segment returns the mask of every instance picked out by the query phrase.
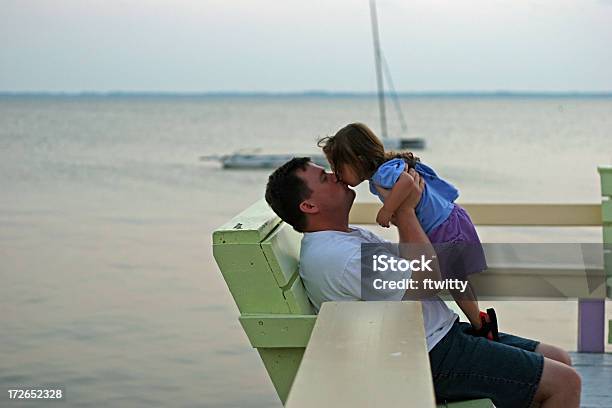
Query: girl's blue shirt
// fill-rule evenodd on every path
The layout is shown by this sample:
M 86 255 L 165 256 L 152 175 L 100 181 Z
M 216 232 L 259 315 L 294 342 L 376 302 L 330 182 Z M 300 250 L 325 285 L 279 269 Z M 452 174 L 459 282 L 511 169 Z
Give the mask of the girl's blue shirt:
M 424 231 L 428 233 L 441 224 L 448 218 L 454 207 L 454 201 L 458 198 L 459 192 L 453 185 L 438 177 L 434 170 L 421 162 L 417 162 L 415 169 L 419 175 L 425 179 L 425 186 L 420 201 L 415 210 L 418 219 Z M 400 175 L 405 169 L 406 164 L 403 159 L 399 158 L 387 161 L 380 166 L 369 181 L 370 190 L 373 194 L 377 195 L 383 203 L 385 199 L 377 192 L 375 184 L 386 189 L 391 189 L 397 181 Z

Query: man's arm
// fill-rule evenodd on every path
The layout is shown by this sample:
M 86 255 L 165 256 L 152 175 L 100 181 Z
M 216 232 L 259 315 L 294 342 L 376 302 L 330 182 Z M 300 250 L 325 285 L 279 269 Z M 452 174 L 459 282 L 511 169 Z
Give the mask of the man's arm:
M 389 194 L 385 199 L 383 207 L 388 211 L 392 213 L 395 213 L 403 202 L 409 196 L 412 191 L 409 186 L 414 183 L 414 179 L 407 172 L 402 172 L 391 190 Z
M 404 298 L 423 298 L 431 296 L 439 292 L 439 290 L 431 289 L 433 290 L 424 289 L 423 284 L 424 279 L 430 279 L 436 281 L 441 279 L 439 267 L 435 251 L 429 239 L 423 230 L 415 214 L 415 208 L 420 200 L 424 185 L 424 181 L 414 169 L 410 169 L 407 178 L 408 182 L 401 186 L 405 190 L 406 198 L 402 203 L 396 212 L 393 221 L 398 230 L 399 240 L 399 249 L 401 257 L 408 260 L 419 258 L 423 255 L 427 260 L 431 259 L 429 266 L 432 270 L 413 270 L 410 278 L 419 283 L 419 290 L 408 290 Z M 378 191 L 384 196 L 390 193 L 389 190 L 379 188 Z
M 421 226 L 417 218 L 413 207 L 405 210 L 401 209 L 396 214 L 396 225 L 398 230 L 399 240 L 399 249 L 401 257 L 408 260 L 419 259 L 423 256 L 427 260 L 431 260 L 429 267 L 431 270 L 424 269 L 411 271 L 411 278 L 415 281 L 419 282 L 419 290 L 413 290 L 407 291 L 406 296 L 411 298 L 415 297 L 419 298 L 432 296 L 440 291 L 424 289 L 423 282 L 426 278 L 436 282 L 441 279 L 437 257 L 434 248 Z

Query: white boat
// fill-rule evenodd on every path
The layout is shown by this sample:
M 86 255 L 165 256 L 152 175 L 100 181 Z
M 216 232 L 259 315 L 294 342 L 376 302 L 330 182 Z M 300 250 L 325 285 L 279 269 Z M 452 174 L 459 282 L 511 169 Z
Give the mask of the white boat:
M 235 153 L 233 154 L 218 156 L 202 156 L 199 160 L 212 160 L 219 161 L 224 169 L 273 169 L 277 168 L 294 157 L 310 157 L 313 162 L 327 168 L 328 164 L 324 156 L 319 154 L 310 155 L 306 154 L 269 154 L 247 153 Z
M 425 148 L 425 140 L 421 138 L 384 138 L 382 140 L 385 150 L 408 150 L 412 149 L 421 150 Z

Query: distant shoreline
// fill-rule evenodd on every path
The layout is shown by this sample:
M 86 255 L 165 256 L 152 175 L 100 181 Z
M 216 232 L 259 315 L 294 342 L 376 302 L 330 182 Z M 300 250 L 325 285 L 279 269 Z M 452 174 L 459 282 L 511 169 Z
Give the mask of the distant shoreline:
M 231 92 L 227 91 L 213 92 L 140 92 L 115 91 L 107 92 L 12 92 L 0 91 L 0 98 L 250 98 L 254 97 L 261 98 L 369 98 L 376 97 L 376 92 L 348 92 L 314 91 L 292 92 Z M 433 91 L 425 91 L 421 92 L 399 92 L 398 96 L 404 98 L 612 98 L 612 91 L 606 92 L 540 92 L 506 91 L 459 91 L 455 92 Z

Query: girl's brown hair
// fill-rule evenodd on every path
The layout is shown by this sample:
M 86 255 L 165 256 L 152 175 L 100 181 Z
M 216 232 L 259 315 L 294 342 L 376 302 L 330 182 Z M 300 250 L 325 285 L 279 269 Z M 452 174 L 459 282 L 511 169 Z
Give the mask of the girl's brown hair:
M 397 152 L 391 151 L 385 152 L 383 144 L 369 127 L 362 123 L 351 123 L 338 131 L 334 136 L 330 136 L 320 139 L 317 144 L 323 151 L 337 176 L 341 179 L 341 175 L 338 170 L 344 165 L 348 165 L 355 169 L 358 175 L 364 179 L 369 179 L 373 175 L 377 168 L 385 162 L 397 158 L 401 158 L 408 164 L 409 168 L 413 168 L 420 159 L 409 152 Z

